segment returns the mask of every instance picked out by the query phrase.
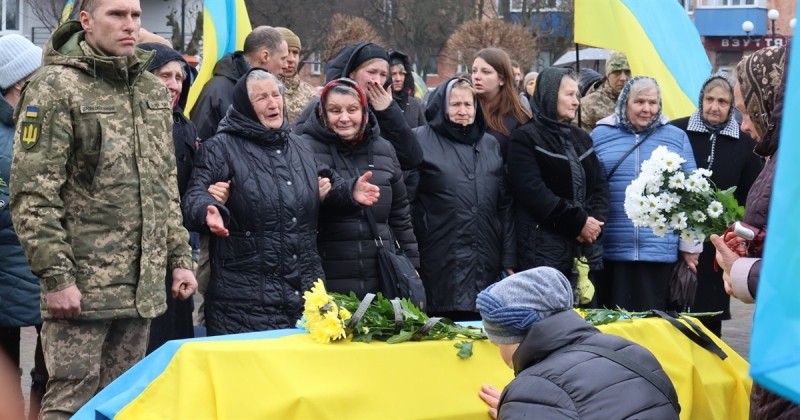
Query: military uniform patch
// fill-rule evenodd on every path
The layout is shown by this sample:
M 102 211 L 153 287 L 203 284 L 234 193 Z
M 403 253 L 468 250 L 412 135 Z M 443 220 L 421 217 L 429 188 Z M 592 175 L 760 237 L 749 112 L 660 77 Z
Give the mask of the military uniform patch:
M 41 124 L 37 123 L 27 122 L 23 121 L 21 127 L 21 134 L 20 138 L 22 145 L 25 149 L 31 149 L 38 141 L 40 137 L 41 131 Z
M 38 116 L 38 107 L 34 106 L 29 106 L 26 108 L 26 112 L 25 117 L 30 118 L 37 118 Z

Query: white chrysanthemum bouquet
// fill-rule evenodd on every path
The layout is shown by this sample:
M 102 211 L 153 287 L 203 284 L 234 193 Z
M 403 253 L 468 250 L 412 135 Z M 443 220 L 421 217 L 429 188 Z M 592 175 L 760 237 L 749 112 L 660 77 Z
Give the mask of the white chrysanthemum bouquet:
M 640 175 L 626 189 L 624 208 L 628 217 L 632 220 L 635 226 L 652 228 L 655 235 L 663 237 L 671 230 L 686 241 L 704 242 L 712 233 L 721 234 L 736 221 L 742 220 L 744 209 L 733 196 L 736 186 L 723 191 L 716 188 L 710 178 L 712 172 L 705 169 L 698 169 L 687 175 L 680 165 L 686 161 L 676 153 L 670 151 L 664 146 L 658 146 L 649 159 L 642 163 Z

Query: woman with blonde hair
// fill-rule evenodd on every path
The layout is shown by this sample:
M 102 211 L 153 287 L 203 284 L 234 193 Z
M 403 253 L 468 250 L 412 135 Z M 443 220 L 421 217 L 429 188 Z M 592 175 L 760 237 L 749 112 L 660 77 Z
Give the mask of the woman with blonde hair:
M 472 65 L 472 81 L 483 110 L 483 114 L 488 125 L 487 133 L 495 137 L 499 143 L 504 164 L 506 159 L 510 135 L 513 130 L 528 121 L 531 117 L 531 113 L 524 105 L 514 87 L 514 75 L 510 57 L 500 48 L 484 48 L 477 53 Z

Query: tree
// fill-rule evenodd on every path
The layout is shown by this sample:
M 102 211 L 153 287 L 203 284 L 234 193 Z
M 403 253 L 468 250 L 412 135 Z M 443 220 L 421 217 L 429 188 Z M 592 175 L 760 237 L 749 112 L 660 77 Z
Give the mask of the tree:
M 37 17 L 48 30 L 52 32 L 58 25 L 62 17 L 62 13 L 67 0 L 28 0 L 33 14 Z M 77 3 L 73 10 L 71 17 L 77 16 L 78 7 Z
M 182 51 L 188 55 L 197 55 L 199 52 L 199 45 L 203 35 L 203 11 L 199 9 L 188 12 L 187 20 L 191 21 L 192 15 L 194 15 L 194 29 L 189 22 L 186 22 L 185 34 L 191 32 L 191 36 L 190 40 L 187 44 L 185 50 L 183 47 L 184 37 L 181 30 L 181 23 L 176 15 L 178 11 L 173 8 L 167 16 L 167 25 L 172 28 L 171 42 L 175 50 Z
M 530 31 L 536 41 L 538 51 L 546 51 L 550 53 L 553 60 L 562 55 L 573 45 L 574 0 L 500 0 L 497 4 L 497 15 L 507 22 L 522 25 Z M 536 63 L 540 66 L 550 65 L 549 62 Z M 515 12 L 510 12 L 513 5 Z
M 530 32 L 520 25 L 512 24 L 499 19 L 488 19 L 486 20 L 472 20 L 461 25 L 455 33 L 448 39 L 446 47 L 443 53 L 443 58 L 450 63 L 456 65 L 460 64 L 470 66 L 477 52 L 485 47 L 495 47 L 500 48 L 507 52 L 511 58 L 518 61 L 523 68 L 529 68 L 536 57 L 536 43 Z
M 391 48 L 406 53 L 417 65 L 417 71 L 421 74 L 436 72 L 436 59 L 444 48 L 449 37 L 461 23 L 476 16 L 477 1 L 451 0 L 371 0 L 372 9 L 362 9 L 363 16 L 374 25 L 381 28 L 381 33 Z
M 322 58 L 322 64 L 326 63 L 335 57 L 345 46 L 359 42 L 371 42 L 382 45 L 383 41 L 377 31 L 363 18 L 336 13 L 330 20 L 330 30 L 325 49 Z

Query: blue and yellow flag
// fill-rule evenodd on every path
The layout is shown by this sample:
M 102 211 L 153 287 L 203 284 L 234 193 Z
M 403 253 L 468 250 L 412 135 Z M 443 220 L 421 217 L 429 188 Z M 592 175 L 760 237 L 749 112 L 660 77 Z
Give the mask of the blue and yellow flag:
M 61 17 L 59 21 L 59 25 L 64 23 L 68 21 L 72 13 L 74 6 L 74 0 L 68 0 L 65 5 L 62 11 Z
M 646 75 L 656 79 L 662 90 L 664 113 L 671 119 L 685 117 L 694 112 L 702 84 L 711 73 L 712 67 L 704 50 L 698 31 L 682 6 L 676 0 L 575 0 L 575 43 L 619 51 L 627 55 L 633 75 Z
M 755 381 L 774 392 L 800 404 L 800 296 L 800 282 L 797 277 L 800 272 L 800 253 L 797 249 L 797 239 L 800 234 L 800 208 L 796 205 L 800 199 L 800 185 L 797 181 L 798 175 L 797 163 L 800 158 L 800 145 L 794 138 L 800 129 L 800 120 L 796 117 L 800 112 L 800 49 L 792 48 L 788 69 L 786 89 L 775 175 L 771 198 L 764 257 L 756 296 L 757 302 L 751 340 L 751 374 Z
M 251 24 L 244 0 L 204 0 L 203 37 L 203 43 L 202 64 L 198 75 L 190 90 L 185 111 L 188 115 L 205 84 L 213 75 L 213 70 L 217 62 L 227 54 L 242 49 L 245 38 L 252 30 Z

